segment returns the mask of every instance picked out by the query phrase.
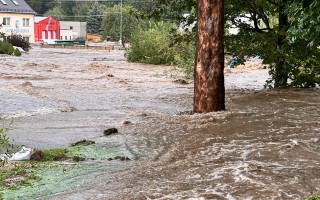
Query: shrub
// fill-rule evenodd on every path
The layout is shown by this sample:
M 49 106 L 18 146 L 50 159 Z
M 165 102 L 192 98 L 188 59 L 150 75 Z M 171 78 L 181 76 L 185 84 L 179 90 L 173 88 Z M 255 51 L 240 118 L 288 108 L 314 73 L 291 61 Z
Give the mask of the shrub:
M 14 55 L 17 56 L 21 56 L 21 53 L 19 49 L 17 47 L 14 51 Z
M 305 200 L 320 200 L 320 193 L 319 195 L 310 196 Z
M 29 50 L 31 47 L 30 43 L 27 41 L 25 41 L 21 35 L 11 35 L 11 36 L 6 38 L 6 42 L 7 41 L 13 45 L 14 46 L 20 47 L 25 51 L 29 51 Z
M 0 159 L 0 162 L 3 166 L 7 160 L 7 156 L 12 152 L 13 146 L 13 144 L 11 144 L 9 138 L 6 133 L 10 129 L 7 127 L 3 127 L 5 128 L 0 127 L 0 154 L 3 154 L 3 152 L 6 156 L 5 156 Z M 12 121 L 10 124 L 11 125 Z
M 14 51 L 13 45 L 6 41 L 0 41 L 0 54 L 5 54 L 12 55 Z
M 184 73 L 187 79 L 188 78 L 192 78 L 193 76 L 194 69 L 195 53 L 195 44 L 191 42 L 182 42 L 175 44 L 174 48 L 175 50 L 174 62 Z
M 127 56 L 128 61 L 134 62 L 138 62 L 150 64 L 172 64 L 174 61 L 174 49 L 169 46 L 170 43 L 169 34 L 170 31 L 173 26 L 172 24 L 160 22 L 161 23 L 150 24 L 151 28 L 144 30 L 139 30 L 134 33 L 131 38 L 131 48 L 128 53 Z

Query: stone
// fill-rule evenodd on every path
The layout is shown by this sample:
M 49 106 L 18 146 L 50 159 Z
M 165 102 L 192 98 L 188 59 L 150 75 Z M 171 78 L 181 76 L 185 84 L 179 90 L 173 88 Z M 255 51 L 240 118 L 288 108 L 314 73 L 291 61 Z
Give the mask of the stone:
M 118 133 L 118 130 L 115 128 L 112 128 L 104 130 L 104 133 L 103 131 L 104 136 L 108 136 L 115 133 Z

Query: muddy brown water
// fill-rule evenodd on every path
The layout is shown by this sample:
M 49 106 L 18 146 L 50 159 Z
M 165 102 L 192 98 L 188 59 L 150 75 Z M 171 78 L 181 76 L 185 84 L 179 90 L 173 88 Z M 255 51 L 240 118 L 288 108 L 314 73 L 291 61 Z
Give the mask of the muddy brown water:
M 21 113 L 9 133 L 18 143 L 40 148 L 62 147 L 81 139 L 93 139 L 106 148 L 111 146 L 121 152 L 125 152 L 133 160 L 124 162 L 101 160 L 84 162 L 85 170 L 80 174 L 69 175 L 69 179 L 78 186 L 56 192 L 36 194 L 39 199 L 228 199 L 303 199 L 309 195 L 320 192 L 320 89 L 295 89 L 261 90 L 267 72 L 263 70 L 235 70 L 226 76 L 227 94 L 226 93 L 227 111 L 205 114 L 179 115 L 180 112 L 192 110 L 192 84 L 182 85 L 172 82 L 176 77 L 170 77 L 170 67 L 147 66 L 127 63 L 120 52 L 98 52 L 50 50 L 34 49 L 30 54 L 20 58 L 5 58 L 0 82 L 5 90 L 14 91 L 18 93 L 2 92 L 12 98 L 19 104 L 19 99 L 32 98 L 27 101 L 34 110 Z M 102 131 L 109 127 L 118 127 L 120 134 L 109 137 L 101 137 Z M 97 57 L 108 57 L 108 61 L 92 61 Z M 9 119 L 1 119 L 3 124 Z M 128 119 L 132 124 L 124 124 Z

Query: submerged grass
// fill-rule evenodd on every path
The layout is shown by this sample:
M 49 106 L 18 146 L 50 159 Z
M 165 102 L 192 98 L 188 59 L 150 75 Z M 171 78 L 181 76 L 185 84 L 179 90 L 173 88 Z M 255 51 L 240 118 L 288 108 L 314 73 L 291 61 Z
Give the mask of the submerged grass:
M 37 151 L 33 155 L 37 161 L 32 161 L 11 163 L 7 163 L 4 167 L 0 168 L 0 199 L 33 199 L 39 197 L 49 196 L 52 194 L 63 192 L 67 190 L 71 191 L 81 187 L 85 187 L 98 181 L 98 174 L 119 170 L 130 166 L 130 163 L 124 165 L 117 162 L 108 162 L 107 159 L 116 157 L 117 156 L 129 156 L 128 152 L 124 150 L 122 145 L 114 144 L 94 144 L 90 145 L 86 144 L 81 144 L 79 145 L 72 145 L 67 149 L 56 149 Z M 83 160 L 90 160 L 90 162 L 77 162 Z

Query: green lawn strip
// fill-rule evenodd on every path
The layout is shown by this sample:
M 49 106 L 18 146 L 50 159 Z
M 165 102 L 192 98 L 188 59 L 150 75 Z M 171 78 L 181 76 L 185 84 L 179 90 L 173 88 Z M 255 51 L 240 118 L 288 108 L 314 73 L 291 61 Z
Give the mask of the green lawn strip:
M 131 156 L 121 144 L 102 144 L 80 143 L 82 144 L 72 145 L 66 149 L 36 150 L 32 154 L 33 161 L 28 161 L 8 163 L 5 166 L 0 168 L 0 199 L 25 199 L 44 196 L 69 190 L 73 190 L 86 183 L 86 176 L 90 176 L 100 172 L 100 168 L 111 167 L 118 164 L 110 162 L 109 166 L 97 164 L 93 165 L 91 162 L 96 162 L 93 160 L 112 160 L 117 157 L 124 158 Z M 90 162 L 78 162 L 85 160 L 90 161 Z

